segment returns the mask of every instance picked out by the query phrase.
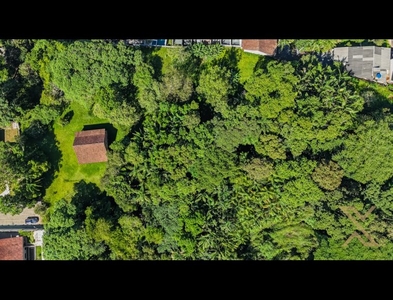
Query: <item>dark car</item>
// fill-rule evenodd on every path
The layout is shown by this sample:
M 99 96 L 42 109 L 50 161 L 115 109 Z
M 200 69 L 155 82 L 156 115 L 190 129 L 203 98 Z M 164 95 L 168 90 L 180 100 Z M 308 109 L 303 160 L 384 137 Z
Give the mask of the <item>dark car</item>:
M 29 217 L 25 220 L 25 224 L 34 224 L 39 222 L 39 217 L 33 216 L 35 217 Z

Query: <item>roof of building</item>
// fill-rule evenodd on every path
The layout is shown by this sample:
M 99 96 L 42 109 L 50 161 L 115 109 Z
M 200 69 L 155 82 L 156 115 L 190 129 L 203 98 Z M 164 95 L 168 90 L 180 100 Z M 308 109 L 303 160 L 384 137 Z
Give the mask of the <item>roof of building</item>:
M 77 132 L 76 131 L 73 147 L 77 157 L 79 164 L 81 164 L 107 161 L 107 157 L 106 153 L 107 149 L 107 133 L 105 129 L 95 129 L 93 130 L 88 130 Z
M 20 236 L 21 237 L 16 237 L 6 238 L 0 239 L 0 260 L 24 260 L 24 238 Z
M 343 61 L 348 71 L 352 71 L 353 76 L 370 80 L 376 80 L 381 82 L 385 82 L 391 78 L 391 48 L 372 46 L 356 46 L 354 47 L 342 47 L 334 48 L 333 51 L 334 59 L 337 60 Z
M 242 50 L 246 51 L 263 54 L 266 55 L 274 55 L 276 51 L 278 44 L 278 40 L 276 39 L 242 39 L 241 44 Z

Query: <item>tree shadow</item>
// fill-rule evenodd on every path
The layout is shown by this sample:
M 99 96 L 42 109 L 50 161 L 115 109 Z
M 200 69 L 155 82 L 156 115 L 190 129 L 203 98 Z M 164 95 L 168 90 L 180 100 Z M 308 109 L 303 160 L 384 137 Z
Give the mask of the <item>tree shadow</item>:
M 366 87 L 361 89 L 360 92 L 361 96 L 364 98 L 365 102 L 364 107 L 361 113 L 368 115 L 373 115 L 377 120 L 379 115 L 383 116 L 377 112 L 382 112 L 383 109 L 388 109 L 393 113 L 393 95 L 385 96 L 377 90 L 381 88 L 385 88 L 390 91 L 393 91 L 393 86 L 388 85 L 387 87 L 381 87 L 380 84 L 373 82 L 369 82 Z
M 226 68 L 234 72 L 239 72 L 240 70 L 238 66 L 242 56 L 242 50 L 241 50 L 237 48 L 229 48 L 225 50 L 225 54 L 224 55 L 220 60 L 219 62 L 221 66 Z
M 162 58 L 156 53 L 159 51 L 160 47 L 156 46 L 146 46 L 139 48 L 142 52 L 145 59 L 145 62 L 153 67 L 154 71 L 153 78 L 157 80 L 161 79 L 162 73 L 163 63 Z
M 268 63 L 272 61 L 276 61 L 277 60 L 272 57 L 261 55 L 260 56 L 257 62 L 254 67 L 254 70 L 252 71 L 256 72 L 256 71 L 261 69 L 266 70 L 267 68 Z
M 75 205 L 76 209 L 76 222 L 77 222 L 76 226 L 81 226 L 85 220 L 86 216 L 85 212 L 87 207 L 92 207 L 92 219 L 104 218 L 103 219 L 116 221 L 120 217 L 121 213 L 120 209 L 115 202 L 113 198 L 108 196 L 105 192 L 101 191 L 96 184 L 92 183 L 88 183 L 83 180 L 74 184 L 74 189 L 75 193 L 70 202 Z
M 205 102 L 201 102 L 200 104 L 199 102 L 199 108 L 201 123 L 204 123 L 213 119 L 215 115 L 214 109 L 213 108 L 211 104 Z
M 47 189 L 56 177 L 56 172 L 58 172 L 61 165 L 60 162 L 62 158 L 62 154 L 58 146 L 59 143 L 54 132 L 53 126 L 49 125 L 42 125 L 39 121 L 35 121 L 22 133 L 21 137 L 24 141 L 25 147 L 25 152 L 35 156 L 30 157 L 26 155 L 26 159 L 32 159 L 38 162 L 43 162 L 48 161 L 50 166 L 48 171 L 43 174 L 41 186 L 43 193 L 42 197 L 44 197 Z
M 60 120 L 62 125 L 65 126 L 63 125 L 69 124 L 72 119 L 74 115 L 74 111 L 72 110 L 68 111 L 64 116 L 62 116 Z
M 284 46 L 280 46 L 276 49 L 275 58 L 280 61 L 294 61 L 299 59 L 299 55 L 297 55 L 296 51 L 293 46 L 287 45 L 282 45 Z
M 102 123 L 100 124 L 84 125 L 83 129 L 81 130 L 89 130 L 100 129 L 104 129 L 107 131 L 108 141 L 108 147 L 116 140 L 117 132 L 117 130 L 112 124 L 108 123 Z

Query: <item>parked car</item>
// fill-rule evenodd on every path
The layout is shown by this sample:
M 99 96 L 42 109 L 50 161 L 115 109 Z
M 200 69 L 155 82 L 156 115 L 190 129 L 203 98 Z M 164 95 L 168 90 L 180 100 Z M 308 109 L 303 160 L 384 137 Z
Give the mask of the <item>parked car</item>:
M 39 217 L 33 216 L 34 217 L 30 217 L 26 218 L 25 223 L 26 224 L 34 224 L 39 222 Z

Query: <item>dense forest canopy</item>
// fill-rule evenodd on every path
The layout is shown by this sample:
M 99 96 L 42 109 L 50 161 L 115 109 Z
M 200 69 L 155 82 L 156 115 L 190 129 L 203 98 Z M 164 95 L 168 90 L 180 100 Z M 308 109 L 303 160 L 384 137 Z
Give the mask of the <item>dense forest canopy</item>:
M 272 260 L 342 259 L 393 259 L 392 217 L 393 211 L 393 116 L 390 112 L 392 87 L 363 82 L 351 76 L 340 62 L 320 59 L 320 54 L 338 43 L 334 40 L 282 40 L 281 45 L 295 45 L 304 52 L 290 61 L 261 56 L 246 80 L 240 80 L 239 62 L 247 56 L 241 49 L 202 45 L 178 48 L 132 47 L 123 41 L 91 40 L 1 40 L 1 46 L 5 52 L 0 58 L 0 125 L 5 126 L 12 121 L 20 122 L 23 128 L 16 143 L 0 143 L 0 160 L 3 167 L 0 184 L 10 183 L 12 194 L 0 198 L 0 212 L 16 213 L 42 199 L 45 205 L 39 209 L 45 220 L 44 251 L 46 259 L 79 260 L 133 259 Z M 108 120 L 124 136 L 110 142 L 105 170 L 98 186 L 87 179 L 75 182 L 67 197 L 45 204 L 46 190 L 67 162 L 61 159 L 55 128 L 68 128 L 73 121 L 68 112 L 73 105 L 81 105 L 90 116 Z M 362 222 L 356 214 L 363 215 L 373 207 L 372 213 Z

